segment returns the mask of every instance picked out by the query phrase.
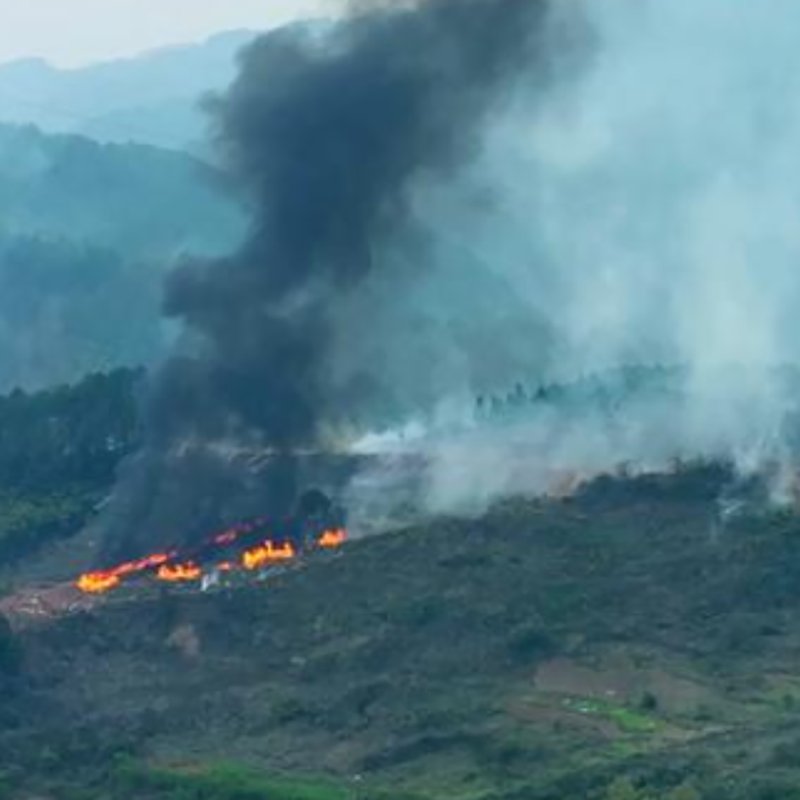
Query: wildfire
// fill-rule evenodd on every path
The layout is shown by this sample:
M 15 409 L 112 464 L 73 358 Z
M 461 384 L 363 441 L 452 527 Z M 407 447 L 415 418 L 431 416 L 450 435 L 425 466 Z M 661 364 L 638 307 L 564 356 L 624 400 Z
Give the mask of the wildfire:
M 296 557 L 297 553 L 295 547 L 289 542 L 278 544 L 271 541 L 266 541 L 261 545 L 245 552 L 242 556 L 242 566 L 247 570 L 256 570 L 268 565 L 290 561 Z
M 183 583 L 189 581 L 199 581 L 203 576 L 203 570 L 195 564 L 189 563 L 187 564 L 166 564 L 157 571 L 156 576 L 160 581 L 164 581 L 168 583 Z
M 85 593 L 90 594 L 102 594 L 112 590 L 120 585 L 121 579 L 117 576 L 111 573 L 98 572 L 96 573 L 89 573 L 80 577 L 77 584 L 78 588 Z
M 199 580 L 203 575 L 202 569 L 192 562 L 182 564 L 165 564 L 158 569 L 157 578 L 162 581 L 175 583 L 182 582 L 189 582 Z
M 164 564 L 174 557 L 174 553 L 161 553 L 151 555 L 139 560 L 124 563 L 110 570 L 87 573 L 80 577 L 77 584 L 80 590 L 89 594 L 102 594 L 117 588 L 121 583 L 123 578 L 132 576 L 155 568 Z
M 143 572 L 163 565 L 176 555 L 173 551 L 172 553 L 163 553 L 151 555 L 139 560 L 126 563 L 115 568 L 110 572 L 118 577 L 125 577 Z
M 296 542 L 277 539 L 266 539 L 260 544 L 245 550 L 238 555 L 232 555 L 230 551 L 242 537 L 254 535 L 268 524 L 266 517 L 241 523 L 213 536 L 206 541 L 205 549 L 180 552 L 176 550 L 150 555 L 140 559 L 123 563 L 109 570 L 86 573 L 77 580 L 76 585 L 82 592 L 89 594 L 104 594 L 117 588 L 126 580 L 149 573 L 157 579 L 169 583 L 193 582 L 200 580 L 207 570 L 229 573 L 239 570 L 254 571 L 272 566 L 291 562 L 307 549 L 333 550 L 340 547 L 348 540 L 345 528 L 332 528 L 311 540 Z M 220 559 L 213 564 L 213 553 Z
M 343 529 L 338 529 L 334 530 L 328 530 L 318 539 L 318 546 L 323 549 L 337 549 L 346 543 L 347 539 L 347 532 Z

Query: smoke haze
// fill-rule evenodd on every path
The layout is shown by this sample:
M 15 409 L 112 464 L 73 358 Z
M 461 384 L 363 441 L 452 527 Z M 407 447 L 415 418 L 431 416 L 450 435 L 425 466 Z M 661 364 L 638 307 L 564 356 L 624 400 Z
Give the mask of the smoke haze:
M 777 461 L 788 467 L 794 459 L 798 398 L 797 367 L 800 288 L 800 170 L 797 51 L 788 32 L 798 12 L 786 1 L 762 10 L 744 1 L 610 2 L 583 2 L 580 11 L 595 36 L 592 60 L 580 76 L 531 109 L 524 94 L 496 126 L 475 174 L 491 181 L 499 201 L 480 225 L 461 226 L 472 239 L 462 244 L 497 264 L 550 336 L 532 343 L 545 367 L 531 382 L 566 379 L 625 364 L 674 364 L 686 367 L 674 375 L 671 398 L 639 398 L 609 423 L 607 416 L 539 410 L 503 433 L 479 431 L 432 447 L 441 464 L 432 494 L 440 505 L 541 483 L 541 467 L 591 473 L 624 462 L 661 468 L 674 456 L 730 459 L 747 472 Z
M 746 471 L 790 458 L 797 392 L 795 344 L 800 281 L 798 113 L 793 104 L 797 54 L 786 24 L 793 8 L 761 13 L 745 1 L 597 2 L 546 5 L 538 2 L 461 0 L 356 16 L 322 36 L 272 36 L 246 51 L 237 83 L 214 104 L 222 153 L 253 199 L 253 228 L 246 246 L 228 259 L 187 264 L 168 286 L 167 310 L 186 326 L 184 348 L 158 377 L 150 409 L 149 443 L 134 471 L 149 489 L 133 493 L 134 521 L 168 519 L 171 527 L 197 518 L 194 468 L 221 449 L 293 452 L 357 441 L 359 451 L 422 455 L 429 466 L 422 490 L 430 507 L 440 511 L 482 506 L 502 493 L 550 489 L 555 476 L 592 474 L 630 461 L 642 468 L 664 466 L 674 457 L 730 458 Z M 539 403 L 500 427 L 473 413 L 474 397 L 510 388 L 519 379 L 530 387 L 630 364 L 675 366 L 666 393 L 637 393 L 613 412 Z M 249 481 L 247 470 L 231 479 L 228 458 L 225 480 L 205 480 L 202 502 L 222 508 Z M 297 488 L 290 457 L 260 491 L 283 509 Z M 360 476 L 351 489 L 381 491 L 403 477 L 403 460 Z

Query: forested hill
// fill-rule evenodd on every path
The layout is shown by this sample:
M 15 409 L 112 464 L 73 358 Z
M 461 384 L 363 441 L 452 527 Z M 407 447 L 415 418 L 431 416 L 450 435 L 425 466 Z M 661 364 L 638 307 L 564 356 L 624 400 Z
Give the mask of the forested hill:
M 0 392 L 22 387 L 31 390 L 73 381 L 90 372 L 110 369 L 120 365 L 145 365 L 162 351 L 164 340 L 160 315 L 161 278 L 167 266 L 127 260 L 122 254 L 112 249 L 82 242 L 31 236 L 17 237 L 0 237 Z
M 225 193 L 221 176 L 207 165 L 185 154 L 143 145 L 103 145 L 80 136 L 46 135 L 33 127 L 0 126 L 0 231 L 6 235 L 42 235 L 80 240 L 117 249 L 127 256 L 161 256 L 182 250 L 219 251 L 229 247 L 239 234 L 240 214 L 234 202 Z
M 32 394 L 19 390 L 0 398 L 0 487 L 17 491 L 57 490 L 72 485 L 108 486 L 112 480 L 119 460 L 133 449 L 138 439 L 139 427 L 136 403 L 137 388 L 145 376 L 140 370 L 118 370 L 108 374 L 92 374 L 75 386 L 63 386 Z
M 0 126 L 0 393 L 21 386 L 30 390 L 76 381 L 88 372 L 148 364 L 162 353 L 166 335 L 161 316 L 161 293 L 164 277 L 178 258 L 185 254 L 204 255 L 228 251 L 239 238 L 242 214 L 217 171 L 187 155 L 140 145 L 102 145 L 77 136 L 47 136 L 33 127 Z
M 74 386 L 63 386 L 36 393 L 18 390 L 0 398 L 0 568 L 16 567 L 19 559 L 60 540 L 78 533 L 110 489 L 119 462 L 136 447 L 139 435 L 136 394 L 144 376 L 139 370 L 118 370 L 108 374 L 92 374 Z

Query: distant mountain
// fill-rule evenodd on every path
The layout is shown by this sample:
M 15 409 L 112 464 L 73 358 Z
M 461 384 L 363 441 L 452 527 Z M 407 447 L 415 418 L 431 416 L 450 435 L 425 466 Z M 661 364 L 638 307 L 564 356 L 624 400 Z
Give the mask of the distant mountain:
M 207 255 L 228 251 L 239 238 L 243 214 L 225 190 L 222 177 L 207 165 L 184 154 L 141 145 L 100 144 L 78 136 L 47 136 L 33 127 L 0 126 L 0 391 L 20 386 L 30 389 L 73 380 L 92 370 L 149 363 L 162 352 L 166 333 L 160 314 L 162 277 L 183 253 Z
M 234 31 L 216 35 L 204 43 L 160 49 L 135 58 L 110 62 L 79 69 L 60 70 L 41 60 L 23 60 L 0 66 L 0 122 L 33 123 L 48 132 L 81 133 L 103 142 L 138 142 L 176 149 L 191 148 L 203 140 L 205 121 L 197 102 L 206 92 L 224 89 L 235 75 L 236 54 L 258 34 L 252 31 Z
M 186 249 L 204 252 L 225 250 L 235 241 L 240 229 L 240 214 L 235 204 L 225 196 L 222 178 L 215 170 L 187 155 L 142 145 L 102 145 L 82 137 L 61 135 L 47 136 L 34 128 L 0 125 L 0 233 L 57 236 L 117 249 L 133 255 L 162 258 Z

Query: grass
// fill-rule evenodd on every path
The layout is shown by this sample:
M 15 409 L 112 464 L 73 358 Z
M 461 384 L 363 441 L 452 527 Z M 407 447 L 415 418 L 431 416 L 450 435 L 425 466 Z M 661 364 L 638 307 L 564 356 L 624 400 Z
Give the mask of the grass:
M 168 768 L 144 765 L 137 762 L 125 761 L 117 766 L 113 779 L 114 787 L 130 796 L 151 798 L 155 800 L 428 800 L 428 798 L 365 784 L 348 785 L 328 779 L 304 776 L 282 776 L 270 775 L 240 764 L 228 763 Z
M 356 800 L 356 796 L 350 791 L 327 780 L 297 779 L 264 775 L 247 767 L 235 764 L 219 764 L 200 767 L 180 768 L 152 767 L 127 763 L 120 766 L 117 771 L 117 781 L 122 789 L 168 800 Z
M 658 721 L 649 715 L 631 708 L 595 698 L 570 698 L 564 701 L 564 708 L 575 713 L 597 716 L 612 721 L 621 732 L 634 735 L 651 734 L 657 732 L 659 725 Z

